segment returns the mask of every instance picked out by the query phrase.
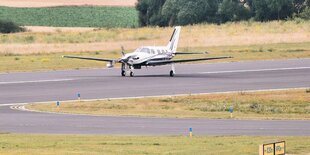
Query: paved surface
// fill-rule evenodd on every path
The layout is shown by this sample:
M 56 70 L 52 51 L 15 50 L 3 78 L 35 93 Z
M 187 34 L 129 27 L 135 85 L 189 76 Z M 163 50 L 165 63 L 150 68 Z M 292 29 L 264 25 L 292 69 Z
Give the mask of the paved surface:
M 80 91 L 83 99 L 106 98 L 164 95 L 219 92 L 270 89 L 310 87 L 310 59 L 302 59 L 298 60 L 245 62 L 235 63 L 206 64 L 188 65 L 176 65 L 177 73 L 176 77 L 172 78 L 168 76 L 169 66 L 139 70 L 135 71 L 136 77 L 120 77 L 119 69 L 62 71 L 29 73 L 0 74 L 0 106 L 5 104 L 16 103 L 48 101 L 76 99 L 76 93 Z M 12 110 L 7 105 L 0 108 L 0 132 L 35 133 L 54 133 L 109 134 L 124 134 L 129 135 L 133 134 L 152 135 L 171 134 L 175 135 L 186 134 L 188 127 L 193 127 L 196 134 L 211 135 L 310 135 L 310 121 L 263 121 L 229 120 L 191 119 L 170 119 L 148 118 L 124 117 L 101 117 L 74 115 L 67 115 L 36 113 Z
M 301 136 L 303 135 L 310 136 L 310 121 L 266 121 L 238 120 L 223 120 L 201 119 L 178 119 L 156 118 L 123 117 L 104 117 L 94 116 L 72 115 L 56 114 L 36 113 L 13 110 L 9 109 L 6 107 L 0 107 L 0 132 L 29 133 L 42 133 L 65 134 L 101 134 L 124 135 L 188 135 L 188 129 L 192 127 L 195 135 L 274 135 L 272 136 L 279 135 Z
M 136 77 L 120 77 L 120 73 L 119 69 L 73 70 L 75 71 L 63 71 L 28 73 L 0 74 L 0 104 L 11 103 L 37 102 L 44 101 L 67 100 L 76 99 L 76 93 L 81 93 L 83 99 L 108 98 L 128 97 L 139 96 L 167 95 L 180 94 L 203 93 L 233 91 L 266 89 L 310 87 L 310 59 L 304 59 L 300 60 L 278 61 L 265 61 L 251 62 L 231 63 L 209 64 L 185 65 L 176 65 L 177 76 L 173 78 L 169 77 L 170 66 L 158 67 L 135 71 Z

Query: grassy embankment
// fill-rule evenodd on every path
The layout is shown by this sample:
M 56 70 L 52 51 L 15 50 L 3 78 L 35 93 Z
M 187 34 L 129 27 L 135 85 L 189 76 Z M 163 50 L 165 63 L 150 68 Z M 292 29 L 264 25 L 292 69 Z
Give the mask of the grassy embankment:
M 89 102 L 79 101 L 68 103 L 63 103 L 60 108 L 56 107 L 55 103 L 45 104 L 31 104 L 26 106 L 26 108 L 42 111 L 48 111 L 70 113 L 116 116 L 143 116 L 166 117 L 171 117 L 186 118 L 190 117 L 209 118 L 230 118 L 229 107 L 233 106 L 234 110 L 233 117 L 236 119 L 310 119 L 310 90 L 289 90 L 287 91 L 272 91 L 249 93 L 251 92 L 246 92 L 223 94 L 195 95 L 171 97 L 145 98 L 137 99 L 108 100 L 94 101 Z
M 137 27 L 138 25 L 137 11 L 132 7 L 116 7 L 94 6 L 62 6 L 60 7 L 54 7 L 32 8 L 24 8 L 4 7 L 0 7 L 0 19 L 8 19 L 13 21 L 21 25 L 34 26 L 42 26 L 65 27 Z
M 202 154 L 223 154 L 238 155 L 243 154 L 250 155 L 254 155 L 258 154 L 258 146 L 266 140 L 286 140 L 287 146 L 287 154 L 306 154 L 310 152 L 310 137 L 267 137 L 259 136 L 261 137 L 238 136 L 207 136 L 190 138 L 183 136 L 153 137 L 113 136 L 83 135 L 75 136 L 77 135 L 31 135 L 9 134 L 0 134 L 0 154 L 43 154 L 41 155 L 50 154 L 111 154 L 137 155 L 142 154 L 176 154 L 180 155 L 184 154 L 193 154 L 197 155 Z

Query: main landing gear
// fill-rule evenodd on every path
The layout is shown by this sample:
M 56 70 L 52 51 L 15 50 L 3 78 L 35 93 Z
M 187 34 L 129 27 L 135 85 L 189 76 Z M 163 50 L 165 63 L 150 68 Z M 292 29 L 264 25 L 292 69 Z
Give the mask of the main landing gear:
M 171 66 L 170 77 L 174 77 L 175 75 L 175 67 L 173 63 Z

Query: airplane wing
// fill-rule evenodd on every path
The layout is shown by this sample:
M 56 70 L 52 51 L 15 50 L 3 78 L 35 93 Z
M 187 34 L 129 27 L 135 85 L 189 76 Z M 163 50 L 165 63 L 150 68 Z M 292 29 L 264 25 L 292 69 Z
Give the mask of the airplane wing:
M 87 57 L 73 56 L 63 56 L 63 58 L 67 58 L 80 59 L 87 60 L 100 61 L 113 62 L 117 62 L 119 61 L 115 59 L 101 58 L 97 58 Z
M 173 54 L 178 55 L 194 54 L 208 54 L 208 52 L 177 52 Z
M 188 59 L 172 60 L 167 60 L 153 61 L 149 61 L 145 64 L 150 66 L 163 65 L 175 63 L 193 62 L 196 61 L 204 61 L 208 60 L 223 59 L 231 58 L 233 57 L 224 56 L 220 57 L 214 57 L 204 58 Z

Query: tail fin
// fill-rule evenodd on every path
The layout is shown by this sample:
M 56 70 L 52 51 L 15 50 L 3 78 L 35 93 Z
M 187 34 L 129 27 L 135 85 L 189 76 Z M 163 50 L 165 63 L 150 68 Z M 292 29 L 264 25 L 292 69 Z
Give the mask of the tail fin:
M 176 26 L 169 42 L 168 45 L 167 45 L 170 50 L 174 53 L 176 52 L 179 40 L 181 28 L 180 26 Z

